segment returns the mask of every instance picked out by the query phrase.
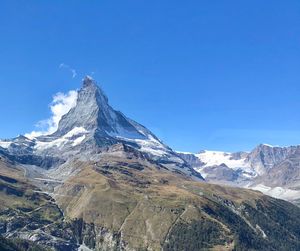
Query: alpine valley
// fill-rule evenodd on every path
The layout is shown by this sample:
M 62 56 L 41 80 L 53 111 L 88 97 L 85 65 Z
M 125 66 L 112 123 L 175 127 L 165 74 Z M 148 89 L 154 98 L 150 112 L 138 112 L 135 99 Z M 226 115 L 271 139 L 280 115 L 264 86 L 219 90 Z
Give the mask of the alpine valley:
M 105 94 L 92 78 L 86 76 L 78 93 L 76 105 L 62 117 L 54 133 L 29 138 L 24 136 L 0 141 L 0 250 L 56 250 L 60 251 L 91 250 L 167 250 L 191 251 L 196 250 L 255 250 L 272 251 L 300 250 L 300 208 L 288 201 L 296 203 L 300 196 L 300 147 L 274 147 L 266 145 L 260 145 L 249 153 L 244 152 L 230 153 L 204 151 L 197 154 L 176 152 L 162 142 L 148 129 L 111 107 Z

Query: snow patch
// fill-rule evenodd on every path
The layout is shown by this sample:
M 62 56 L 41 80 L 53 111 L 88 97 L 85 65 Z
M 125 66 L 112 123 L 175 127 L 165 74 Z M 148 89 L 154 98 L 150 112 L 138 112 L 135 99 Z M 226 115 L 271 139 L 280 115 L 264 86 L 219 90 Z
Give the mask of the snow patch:
M 144 152 L 147 152 L 153 154 L 153 155 L 162 156 L 167 154 L 166 148 L 158 141 L 156 140 L 150 135 L 149 138 L 149 140 L 135 140 L 137 144 L 139 144 L 141 148 L 140 150 Z
M 138 144 L 140 147 L 140 149 L 139 150 L 143 152 L 149 153 L 156 156 L 163 156 L 169 153 L 167 149 L 162 143 L 155 139 L 152 135 L 148 135 L 148 139 L 135 139 L 125 138 L 120 136 L 116 136 L 116 138 L 121 139 Z
M 8 148 L 12 143 L 13 142 L 7 141 L 0 141 L 0 147 L 4 148 Z
M 79 134 L 85 133 L 89 133 L 88 132 L 85 128 L 81 127 L 76 127 L 74 128 L 62 137 L 69 138 L 70 138 Z
M 268 144 L 264 143 L 261 145 L 273 148 L 275 146 Z
M 190 155 L 195 155 L 195 153 L 189 152 L 180 151 L 176 151 L 176 153 Z
M 87 137 L 84 135 L 80 137 L 76 139 L 75 139 L 72 145 L 73 146 L 79 145 L 79 144 L 83 142 L 83 140 Z
M 237 159 L 232 159 L 232 154 L 230 153 L 218 151 L 204 151 L 198 154 L 194 155 L 200 159 L 198 160 L 200 160 L 205 163 L 204 167 L 205 167 L 224 164 L 230 168 L 234 169 L 241 168 L 249 168 L 249 164 L 244 161 L 247 159 L 243 158 L 236 160 Z
M 84 244 L 83 244 L 79 246 L 78 251 L 93 251 L 93 250 L 89 248 Z
M 35 149 L 42 150 L 48 149 L 49 148 L 56 147 L 60 148 L 64 146 L 64 145 L 68 143 L 72 143 L 72 146 L 75 146 L 79 144 L 84 140 L 86 136 L 81 134 L 85 134 L 89 132 L 84 128 L 82 127 L 76 127 L 74 128 L 66 134 L 60 138 L 54 140 L 50 142 L 46 142 L 38 141 L 36 142 Z M 77 136 L 77 138 L 75 139 L 73 139 L 73 138 Z
M 260 226 L 257 224 L 256 225 L 256 229 L 260 231 L 264 239 L 268 238 L 267 237 L 267 236 Z
M 286 188 L 280 187 L 274 187 L 274 188 L 266 186 L 262 184 L 260 184 L 253 187 L 249 187 L 250 189 L 259 191 L 267 195 L 277 198 L 287 200 L 292 200 L 298 198 L 300 198 L 300 191 Z

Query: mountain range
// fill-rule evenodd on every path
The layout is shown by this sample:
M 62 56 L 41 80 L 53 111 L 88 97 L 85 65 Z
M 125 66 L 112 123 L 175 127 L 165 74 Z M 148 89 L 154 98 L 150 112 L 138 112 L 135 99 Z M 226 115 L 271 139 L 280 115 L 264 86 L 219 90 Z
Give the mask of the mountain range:
M 196 170 L 203 175 L 207 181 L 220 184 L 224 184 L 254 189 L 274 197 L 287 200 L 298 204 L 300 200 L 300 170 L 299 166 L 300 160 L 300 146 L 281 147 L 264 144 L 260 144 L 250 152 L 241 152 L 231 153 L 212 151 L 203 151 L 197 154 L 189 153 L 177 153 L 184 159 Z
M 112 108 L 104 92 L 91 77 L 87 76 L 83 81 L 75 106 L 62 116 L 57 129 L 54 133 L 33 137 L 19 136 L 15 139 L 0 140 L 0 250 L 56 250 L 60 251 L 91 250 L 252 250 L 300 250 L 300 208 L 289 202 L 265 195 L 256 189 L 270 194 L 270 189 L 284 189 L 292 196 L 285 199 L 295 202 L 298 198 L 291 193 L 297 190 L 297 165 L 298 147 L 280 148 L 262 145 L 250 152 L 229 153 L 204 151 L 197 154 L 176 152 L 166 145 L 145 127 Z

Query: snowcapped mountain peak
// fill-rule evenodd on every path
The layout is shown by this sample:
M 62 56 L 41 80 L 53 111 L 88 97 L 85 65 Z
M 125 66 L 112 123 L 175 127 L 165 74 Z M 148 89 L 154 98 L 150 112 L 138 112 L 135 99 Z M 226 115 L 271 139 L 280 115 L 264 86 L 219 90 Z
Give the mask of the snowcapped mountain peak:
M 100 124 L 102 125 L 107 124 L 110 116 L 109 114 L 112 113 L 112 108 L 109 106 L 107 97 L 102 90 L 97 84 L 95 80 L 88 76 L 86 76 L 83 80 L 82 88 L 78 92 L 78 96 L 76 106 L 72 108 L 69 112 L 62 117 L 59 123 L 57 131 L 53 134 L 56 136 L 63 135 L 70 131 L 76 127 L 82 127 L 88 130 L 96 130 Z M 100 117 L 102 118 L 102 123 L 99 123 Z
M 85 95 L 93 96 L 99 99 L 100 98 L 104 103 L 108 103 L 108 99 L 104 92 L 99 86 L 95 80 L 91 77 L 87 75 L 82 81 L 82 87 L 79 92 Z
M 96 81 L 89 76 L 86 76 L 83 80 L 82 87 L 78 92 L 78 96 L 76 104 L 68 113 L 63 116 L 59 122 L 57 131 L 48 137 L 56 139 L 59 138 L 63 138 L 75 128 L 83 128 L 89 132 L 90 137 L 96 145 L 101 146 L 99 147 L 110 145 L 120 141 L 126 141 L 132 143 L 132 141 L 139 140 L 149 140 L 151 143 L 155 138 L 160 144 L 160 142 L 151 132 L 141 125 L 128 118 L 120 112 L 113 109 L 109 104 L 107 97 L 101 88 L 97 85 Z
M 92 76 L 86 75 L 83 80 L 83 86 L 86 87 L 92 85 L 96 85 L 96 84 L 95 80 L 91 77 Z
M 44 161 L 47 168 L 62 164 L 72 156 L 79 156 L 85 159 L 93 159 L 97 158 L 97 154 L 107 151 L 112 147 L 119 144 L 126 145 L 125 149 L 129 148 L 134 149 L 150 160 L 155 162 L 169 170 L 196 178 L 202 180 L 201 175 L 195 171 L 176 153 L 170 148 L 164 144 L 148 129 L 135 121 L 128 118 L 122 113 L 113 109 L 109 104 L 108 99 L 104 92 L 90 76 L 86 76 L 83 80 L 81 89 L 78 92 L 76 104 L 65 114 L 60 119 L 57 130 L 53 133 L 48 135 L 43 135 L 30 140 L 24 137 L 7 141 L 0 141 L 0 151 L 6 151 L 7 156 L 13 154 L 17 156 L 21 153 L 22 163 L 31 164 L 39 163 Z M 44 160 L 45 156 L 50 156 L 53 158 Z M 23 157 L 26 153 L 26 158 Z

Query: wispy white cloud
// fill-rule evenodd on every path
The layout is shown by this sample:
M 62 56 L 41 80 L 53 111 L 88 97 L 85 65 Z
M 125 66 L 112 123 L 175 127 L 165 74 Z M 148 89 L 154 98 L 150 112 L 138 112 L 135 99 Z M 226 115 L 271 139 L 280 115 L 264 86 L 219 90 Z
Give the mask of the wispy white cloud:
M 51 113 L 51 117 L 47 119 L 39 121 L 36 125 L 36 127 L 40 129 L 38 131 L 34 131 L 25 135 L 26 137 L 31 138 L 37 137 L 43 135 L 47 135 L 53 133 L 57 130 L 59 122 L 63 115 L 64 115 L 70 111 L 70 109 L 76 106 L 77 97 L 78 95 L 77 91 L 73 90 L 72 90 L 65 94 L 63 93 L 58 93 L 53 96 L 53 100 L 49 106 L 50 106 Z
M 59 66 L 60 69 L 66 69 L 71 72 L 72 76 L 72 78 L 74 78 L 78 75 L 77 74 L 76 70 L 71 67 L 68 65 L 64 63 L 61 63 Z

